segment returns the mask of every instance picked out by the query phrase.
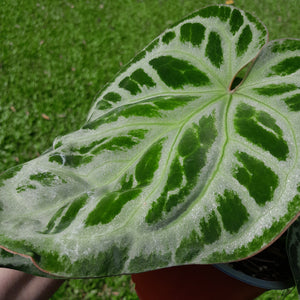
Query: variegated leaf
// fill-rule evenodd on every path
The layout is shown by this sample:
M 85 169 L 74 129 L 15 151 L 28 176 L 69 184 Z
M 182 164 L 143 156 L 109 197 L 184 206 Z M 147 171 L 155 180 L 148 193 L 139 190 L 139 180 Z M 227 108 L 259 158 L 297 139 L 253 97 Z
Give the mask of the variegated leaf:
M 4 173 L 0 178 L 0 201 L 1 205 L 0 244 L 13 253 L 19 253 L 31 260 L 43 271 L 60 276 L 77 277 L 103 276 L 139 272 L 169 266 L 194 263 L 213 263 L 230 261 L 248 257 L 265 247 L 283 231 L 300 210 L 299 188 L 300 178 L 300 132 L 299 67 L 300 41 L 291 39 L 267 43 L 267 32 L 263 24 L 250 14 L 229 6 L 210 6 L 191 15 L 164 32 L 130 62 L 104 89 L 90 111 L 86 124 L 79 130 L 55 140 L 52 148 L 39 158 Z M 240 69 L 255 60 L 246 80 L 236 87 L 231 87 Z

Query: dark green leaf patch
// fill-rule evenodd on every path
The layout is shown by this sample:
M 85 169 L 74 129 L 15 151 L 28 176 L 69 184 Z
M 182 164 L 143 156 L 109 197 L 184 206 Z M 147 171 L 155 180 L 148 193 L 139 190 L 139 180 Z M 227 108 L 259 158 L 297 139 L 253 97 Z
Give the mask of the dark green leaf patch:
M 29 179 L 32 181 L 34 181 L 30 183 L 29 181 L 22 185 L 19 185 L 17 189 L 16 188 L 17 193 L 20 193 L 25 191 L 29 189 L 34 190 L 37 188 L 36 184 L 34 184 L 34 182 L 35 181 L 40 183 L 41 185 L 46 186 L 53 186 L 59 183 L 66 183 L 66 181 L 59 176 L 50 172 L 41 172 L 43 173 L 38 173 L 30 175 Z
M 164 191 L 156 201 L 152 203 L 151 208 L 148 212 L 145 218 L 145 219 L 148 224 L 152 224 L 160 220 L 162 217 L 166 202 L 167 202 L 167 192 Z
M 88 146 L 84 146 L 79 148 L 73 148 L 72 151 L 77 152 L 79 152 L 81 154 L 85 154 L 89 152 L 95 147 L 101 144 L 107 140 L 108 138 L 106 137 L 104 138 L 103 138 L 99 140 L 94 141 L 90 144 Z
M 278 64 L 271 67 L 272 72 L 268 75 L 270 76 L 277 75 L 282 76 L 286 76 L 294 73 L 300 69 L 300 56 L 294 56 L 296 57 L 291 57 L 287 58 L 280 62 Z
M 253 107 L 243 103 L 238 106 L 236 115 L 234 121 L 235 128 L 238 133 L 254 144 L 260 147 L 269 152 L 274 156 L 280 160 L 286 160 L 289 153 L 287 142 L 283 139 L 281 130 L 276 124 L 276 122 L 273 117 L 266 113 L 265 112 L 257 111 Z M 272 131 L 266 130 L 263 126 L 259 125 L 262 124 L 267 127 L 271 129 Z M 275 133 L 271 132 L 275 131 Z
M 161 115 L 159 111 L 156 107 L 149 103 L 145 103 L 143 104 L 139 104 L 130 106 L 126 109 L 122 111 L 121 110 L 120 116 L 122 116 L 126 118 L 128 118 L 132 116 L 143 116 L 152 118 L 155 117 L 160 117 Z
M 100 126 L 104 124 L 113 122 L 117 121 L 120 116 L 119 115 L 120 111 L 121 112 L 124 107 L 119 107 L 107 113 L 99 118 L 88 123 L 82 126 L 82 129 L 96 129 Z
M 54 227 L 56 222 L 60 217 L 65 209 L 68 205 L 69 204 L 67 204 L 63 206 L 57 210 L 48 223 L 45 230 L 40 233 L 46 234 L 50 233 Z
M 169 44 L 176 36 L 175 32 L 173 31 L 168 31 L 170 32 L 165 33 L 162 38 L 162 42 L 166 44 Z
M 286 40 L 274 41 L 272 47 L 272 49 L 271 47 L 273 53 L 283 53 L 287 51 L 295 51 L 300 49 L 300 40 L 292 39 L 284 39 Z
M 198 134 L 200 142 L 200 145 L 206 147 L 211 147 L 214 142 L 216 138 L 218 133 L 215 125 L 216 119 L 214 113 L 209 115 L 201 118 L 199 122 L 198 130 Z
M 188 128 L 184 133 L 180 142 L 178 146 L 178 151 L 179 155 L 184 157 L 194 152 L 200 146 L 199 141 L 199 139 L 197 135 L 197 131 L 196 133 L 193 128 Z
M 282 100 L 288 105 L 288 106 L 291 111 L 300 111 L 300 94 L 295 94 L 295 95 L 288 97 Z
M 248 47 L 252 40 L 253 35 L 249 25 L 246 25 L 239 37 L 238 41 L 236 45 L 236 50 L 237 56 L 241 56 L 242 55 L 247 51 Z
M 121 97 L 118 93 L 112 92 L 110 92 L 106 94 L 103 97 L 103 99 L 108 100 L 106 101 L 115 102 L 113 103 L 121 101 Z
M 258 88 L 254 88 L 255 92 L 256 90 L 258 94 L 268 96 L 280 95 L 285 93 L 288 92 L 295 90 L 299 88 L 294 84 L 290 84 L 282 83 L 280 84 L 271 84 Z
M 256 118 L 258 122 L 274 131 L 276 133 L 280 136 L 282 136 L 282 131 L 280 127 L 276 124 L 276 120 L 273 118 L 267 113 L 263 111 L 257 111 L 256 114 Z
M 98 223 L 106 224 L 110 222 L 121 210 L 122 206 L 121 208 L 122 203 L 118 200 L 119 193 L 117 192 L 113 192 L 105 195 L 98 203 L 96 207 L 88 216 L 85 222 L 85 226 L 92 226 L 100 224 Z
M 209 59 L 213 65 L 219 68 L 223 63 L 223 52 L 221 43 L 221 39 L 219 34 L 215 32 L 210 32 L 207 45 L 206 44 L 205 54 Z
M 215 17 L 219 18 L 222 22 L 226 22 L 230 17 L 231 12 L 231 8 L 227 6 L 209 6 L 195 12 L 184 19 L 173 24 L 173 27 L 177 26 L 179 24 L 183 23 L 183 21 L 192 19 L 198 16 L 199 16 L 202 18 L 211 18 Z
M 25 191 L 29 189 L 34 189 L 38 188 L 34 185 L 30 184 L 27 184 L 19 186 L 18 187 L 16 190 L 18 194 L 19 193 Z
M 236 33 L 240 28 L 243 24 L 244 23 L 244 19 L 240 11 L 236 9 L 235 8 L 232 12 L 230 19 L 230 30 L 233 35 L 237 34 Z
M 225 22 L 230 18 L 231 10 L 229 7 L 225 6 L 220 6 L 219 9 L 218 17 L 219 17 L 221 21 Z
M 143 104 L 131 104 L 121 107 L 119 107 L 111 111 L 97 119 L 88 123 L 83 126 L 83 129 L 96 129 L 103 124 L 111 123 L 117 121 L 119 117 L 123 117 L 128 118 L 132 116 L 148 117 L 150 118 L 155 117 L 159 117 L 161 116 L 157 109 L 153 105 L 145 103 L 145 104 L 141 103 Z
M 121 185 L 121 191 L 126 190 L 128 190 L 132 188 L 133 186 L 133 175 L 127 176 L 127 174 L 125 174 L 121 179 L 120 183 Z
M 173 190 L 181 186 L 183 179 L 183 170 L 178 157 L 175 157 L 171 165 L 170 170 L 170 171 L 167 182 L 167 186 L 169 191 Z
M 229 19 L 231 11 L 230 7 L 226 6 L 210 6 L 200 10 L 200 11 L 194 14 L 198 15 L 203 18 L 218 17 L 221 21 L 225 22 Z
M 226 189 L 223 195 L 218 195 L 216 200 L 219 205 L 217 209 L 221 216 L 223 224 L 225 230 L 232 234 L 237 233 L 243 225 L 247 222 L 249 218 L 249 214 L 246 208 L 242 203 L 241 199 L 239 197 L 234 191 Z
M 171 56 L 160 56 L 160 57 L 153 59 L 149 62 L 152 67 L 156 70 L 161 79 L 166 85 L 175 89 L 182 89 L 186 85 L 200 86 L 209 85 L 210 81 L 206 74 L 198 69 L 187 61 L 180 59 L 175 58 Z
M 146 50 L 144 50 L 140 52 L 128 63 L 128 65 L 123 68 L 122 71 L 124 72 L 131 66 L 137 62 L 143 59 L 146 55 Z
M 141 192 L 141 188 L 135 188 L 124 191 L 119 191 L 110 193 L 104 196 L 98 203 L 95 208 L 88 216 L 85 222 L 85 226 L 92 226 L 100 224 L 106 224 L 112 221 L 121 211 L 124 205 L 130 201 L 135 199 Z
M 183 169 L 181 165 L 178 157 L 175 157 L 172 163 L 170 168 L 170 172 L 168 176 L 167 184 L 164 189 L 159 198 L 154 202 L 152 204 L 151 208 L 148 213 L 146 217 L 146 222 L 150 224 L 159 221 L 162 217 L 164 211 L 168 212 L 175 206 L 184 201 L 184 197 L 188 191 L 186 187 L 180 188 L 178 192 L 169 196 L 168 197 L 168 192 L 176 189 L 180 187 L 183 180 Z
M 78 274 L 82 274 L 86 277 L 97 276 L 107 276 L 107 274 L 117 275 L 122 273 L 125 264 L 128 259 L 129 245 L 129 240 L 123 240 L 120 243 L 120 245 L 113 245 L 107 249 L 98 253 L 95 257 L 91 256 L 85 259 L 74 263 L 77 265 L 78 271 L 77 269 Z
M 82 154 L 90 152 L 91 154 L 96 155 L 100 153 L 105 150 L 111 151 L 131 149 L 134 146 L 140 143 L 141 140 L 144 139 L 145 135 L 148 131 L 149 130 L 141 129 L 137 129 L 135 130 L 131 130 L 126 133 L 122 133 L 122 135 L 114 137 L 113 136 L 110 140 L 108 137 L 101 139 L 102 140 L 92 142 L 90 145 L 82 147 L 78 149 L 71 149 L 75 152 L 77 151 Z
M 134 273 L 136 272 L 140 272 L 141 268 L 143 270 L 153 270 L 167 266 L 171 260 L 172 255 L 171 251 L 161 255 L 156 253 L 151 253 L 150 255 L 146 255 L 140 254 L 142 255 L 137 256 L 130 260 L 129 268 L 130 272 Z
M 127 76 L 119 83 L 119 87 L 123 88 L 129 91 L 132 95 L 136 95 L 141 92 L 141 90 L 137 83 L 129 77 Z
M 206 160 L 206 156 L 208 149 L 209 148 L 203 147 L 199 147 L 192 153 L 184 158 L 184 164 L 183 162 L 184 170 L 187 179 L 190 183 L 194 182 L 200 172 L 201 169 L 205 166 Z
M 105 150 L 111 151 L 115 151 L 117 150 L 121 151 L 127 149 L 129 149 L 138 144 L 140 141 L 132 136 L 117 136 L 119 137 L 114 137 L 112 138 L 108 141 L 103 143 L 99 146 L 94 148 L 91 152 L 92 154 L 96 155 L 100 153 Z
M 183 238 L 181 242 L 179 247 L 176 249 L 175 258 L 177 263 L 183 263 L 191 261 L 194 258 L 199 254 L 204 245 L 203 242 L 196 231 L 194 230 L 193 230 L 188 237 Z
M 69 269 L 72 264 L 68 256 L 64 255 L 62 255 L 57 251 L 46 251 L 48 250 L 41 251 L 40 248 L 37 252 L 35 249 L 31 255 L 34 260 L 40 267 L 49 272 L 51 272 L 55 273 L 60 272 L 64 273 L 65 271 Z M 35 247 L 31 247 L 32 250 Z
M 135 130 L 131 130 L 127 133 L 130 135 L 139 139 L 144 139 L 145 135 L 148 131 L 147 129 L 133 129 Z
M 66 229 L 68 227 L 69 227 L 76 217 L 80 209 L 85 205 L 88 198 L 88 193 L 87 195 L 86 193 L 82 195 L 73 200 L 71 204 L 62 206 L 62 207 L 58 209 L 48 223 L 45 230 L 40 233 L 47 234 L 49 233 L 54 234 L 59 233 Z M 60 220 L 56 226 L 55 227 L 56 222 L 60 217 Z M 63 216 L 62 215 L 64 211 L 66 211 Z
M 121 96 L 117 93 L 113 92 L 109 92 L 103 96 L 103 99 L 98 102 L 96 108 L 100 110 L 103 110 L 108 109 L 112 107 L 112 103 L 115 103 L 121 101 Z
M 159 165 L 161 155 L 163 139 L 162 139 L 155 143 L 147 150 L 138 163 L 136 167 L 135 174 L 136 179 L 141 186 L 149 184 L 153 177 L 155 172 L 157 169 Z
M 52 232 L 53 233 L 58 233 L 64 230 L 71 225 L 71 224 L 76 217 L 80 209 L 85 205 L 88 198 L 88 194 L 83 194 L 83 195 L 75 199 L 68 208 L 66 212 L 62 217 L 60 221 L 57 226 L 56 226 Z
M 219 14 L 219 7 L 215 6 L 209 6 L 207 7 L 206 7 L 202 9 L 198 12 L 197 11 L 197 15 L 199 15 L 199 16 L 204 18 L 217 17 Z
M 61 145 L 62 147 L 62 141 L 60 141 L 56 143 L 54 149 L 56 149 L 60 147 Z
M 181 107 L 187 105 L 187 103 L 196 99 L 195 97 L 185 96 L 178 96 L 176 97 L 157 97 L 157 99 L 153 101 L 153 104 L 157 106 L 159 110 L 173 110 L 179 107 Z
M 253 24 L 254 24 L 257 30 L 260 31 L 259 44 L 260 48 L 261 47 L 267 42 L 266 38 L 267 34 L 268 34 L 266 29 L 264 25 L 260 22 L 259 21 L 259 20 L 249 13 L 245 12 L 247 13 L 245 13 L 249 21 Z
M 182 42 L 189 42 L 194 46 L 200 46 L 205 36 L 205 28 L 202 24 L 198 23 L 186 23 L 182 25 L 180 29 L 180 38 Z
M 0 175 L 0 187 L 3 186 L 4 186 L 4 181 L 8 179 L 12 178 L 22 169 L 23 165 L 21 165 L 21 164 L 11 168 L 5 172 Z
M 218 240 L 221 235 L 221 227 L 217 218 L 216 212 L 212 211 L 212 213 L 206 218 L 201 218 L 200 223 L 200 229 L 202 233 L 202 239 L 205 245 L 206 244 L 210 244 Z
M 206 162 L 207 154 L 217 135 L 217 131 L 215 125 L 215 115 L 209 115 L 201 118 L 198 125 L 194 124 L 184 132 L 178 146 L 178 155 L 183 158 L 183 164 L 182 166 L 177 155 L 174 159 L 171 164 L 166 186 L 165 186 L 163 191 L 156 201 L 152 203 L 152 205 L 146 216 L 146 221 L 149 225 L 160 221 L 163 217 L 163 213 L 167 213 L 179 204 L 184 202 L 191 191 L 197 184 L 198 177 Z M 181 186 L 185 175 L 186 180 L 186 184 Z M 168 193 L 178 188 L 178 192 Z
M 143 69 L 140 68 L 135 71 L 129 76 L 125 77 L 119 84 L 119 87 L 123 88 L 127 90 L 133 95 L 137 95 L 137 94 L 142 92 L 141 88 L 142 86 L 146 86 L 148 88 L 153 87 L 156 85 L 152 78 L 147 74 L 145 73 Z
M 79 166 L 87 164 L 91 162 L 93 158 L 93 156 L 81 155 L 69 154 L 57 153 L 53 153 L 49 158 L 49 162 L 56 162 L 59 164 L 70 167 L 75 168 L 79 167 Z
M 107 101 L 103 99 L 101 100 L 97 103 L 97 104 L 96 108 L 100 110 L 103 110 L 108 109 L 112 107 L 112 104 Z
M 50 172 L 41 172 L 43 173 L 39 173 L 30 175 L 29 179 L 33 181 L 36 181 L 45 186 L 50 186 L 54 183 L 55 183 L 58 178 L 62 181 L 60 182 L 66 183 L 66 181 L 62 179 L 57 175 Z
M 148 52 L 151 52 L 157 45 L 158 47 L 159 41 L 159 39 L 157 38 L 152 42 L 150 44 L 150 46 L 149 44 L 145 50 Z
M 235 155 L 239 161 L 243 166 L 237 165 L 233 171 L 233 175 L 249 192 L 249 193 L 254 199 L 257 204 L 261 206 L 265 205 L 267 201 L 272 201 L 275 189 L 277 188 L 279 183 L 278 176 L 268 167 L 261 161 L 243 152 L 239 152 L 235 154 Z
M 141 69 L 138 69 L 132 73 L 130 77 L 137 82 L 140 86 L 144 86 L 149 87 L 147 88 L 154 87 L 156 85 L 152 78 Z
M 14 257 L 14 254 L 11 253 L 6 251 L 5 250 L 0 248 L 0 257 L 3 258 L 10 258 Z
M 63 164 L 64 160 L 64 159 L 60 153 L 52 153 L 54 154 L 50 155 L 49 160 L 49 162 L 55 162 L 61 165 Z

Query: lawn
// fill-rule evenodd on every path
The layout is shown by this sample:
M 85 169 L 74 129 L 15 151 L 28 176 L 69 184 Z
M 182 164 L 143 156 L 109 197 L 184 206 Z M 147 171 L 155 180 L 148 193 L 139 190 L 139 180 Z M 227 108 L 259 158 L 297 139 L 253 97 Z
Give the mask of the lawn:
M 224 3 L 226 1 L 196 0 L 116 0 L 112 1 L 58 0 L 29 0 L 25 1 L 3 0 L 0 7 L 0 129 L 0 173 L 6 169 L 34 158 L 50 147 L 55 137 L 78 129 L 84 122 L 90 106 L 101 88 L 112 78 L 114 74 L 140 50 L 171 24 L 190 13 L 209 4 Z M 234 5 L 255 14 L 266 24 L 270 34 L 270 40 L 286 37 L 300 37 L 299 13 L 299 0 L 264 0 L 236 0 Z M 137 299 L 129 275 L 107 279 L 71 280 L 66 282 L 53 297 L 53 299 Z M 268 292 L 259 299 L 279 299 L 281 292 Z M 296 299 L 296 293 L 294 292 L 284 299 Z

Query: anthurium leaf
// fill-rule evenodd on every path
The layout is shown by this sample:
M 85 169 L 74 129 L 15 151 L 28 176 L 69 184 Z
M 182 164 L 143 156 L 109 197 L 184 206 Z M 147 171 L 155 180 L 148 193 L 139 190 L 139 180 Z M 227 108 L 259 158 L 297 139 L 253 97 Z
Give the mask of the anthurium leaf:
M 51 149 L 38 158 L 3 174 L 0 178 L 0 245 L 12 252 L 21 254 L 47 273 L 60 276 L 73 277 L 105 276 L 138 272 L 170 266 L 194 263 L 214 263 L 238 260 L 252 255 L 267 246 L 287 227 L 300 210 L 299 187 L 300 178 L 299 57 L 300 41 L 291 39 L 267 43 L 267 31 L 263 24 L 250 14 L 229 6 L 211 6 L 196 12 L 164 32 L 139 54 L 103 89 L 89 114 L 87 121 L 81 129 L 55 140 Z M 246 79 L 233 88 L 236 74 L 252 61 L 255 61 Z

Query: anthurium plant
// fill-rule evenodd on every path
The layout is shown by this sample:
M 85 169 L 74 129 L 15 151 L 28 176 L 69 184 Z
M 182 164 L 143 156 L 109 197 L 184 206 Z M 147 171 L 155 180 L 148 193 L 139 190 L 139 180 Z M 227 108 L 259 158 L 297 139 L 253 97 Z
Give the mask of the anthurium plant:
M 300 207 L 300 39 L 285 39 L 268 42 L 268 32 L 263 23 L 251 14 L 230 6 L 208 6 L 192 14 L 165 31 L 125 66 L 101 92 L 90 111 L 85 124 L 78 130 L 55 140 L 52 147 L 38 158 L 8 170 L 0 176 L 0 225 L 1 265 L 48 277 L 83 278 L 135 273 L 176 265 L 221 263 L 245 259 L 265 249 L 291 226 L 287 240 L 291 266 L 298 282 L 299 278 L 300 234 L 299 224 L 291 225 L 298 218 Z

